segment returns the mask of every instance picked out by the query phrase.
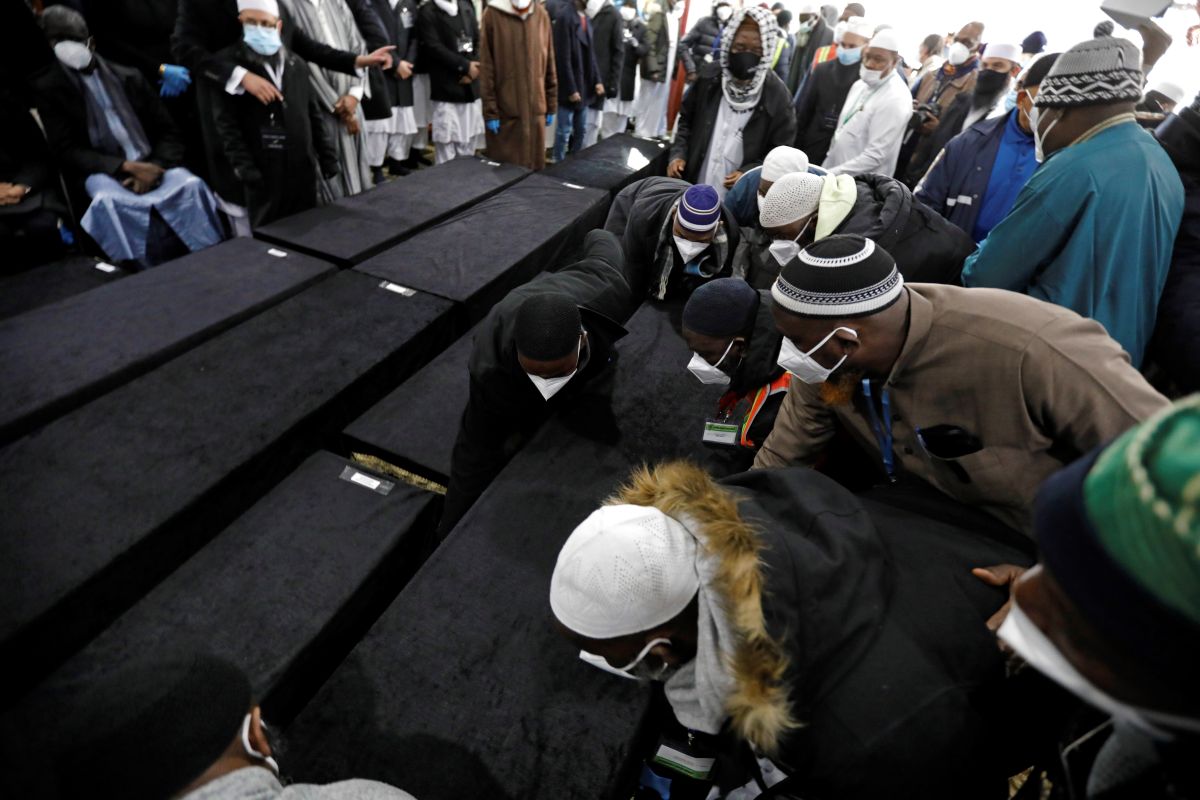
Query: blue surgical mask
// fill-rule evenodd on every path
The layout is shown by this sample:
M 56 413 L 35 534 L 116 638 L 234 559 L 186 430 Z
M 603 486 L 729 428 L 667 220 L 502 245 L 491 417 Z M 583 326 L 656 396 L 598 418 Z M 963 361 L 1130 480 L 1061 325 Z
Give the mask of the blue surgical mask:
M 1006 112 L 1011 112 L 1017 105 L 1018 92 L 1014 89 L 1013 89 L 1008 92 L 1005 99 L 1004 106 Z
M 844 65 L 852 65 L 860 62 L 863 48 L 849 48 L 839 47 L 837 53 L 837 57 L 840 63 Z
M 279 31 L 275 28 L 271 28 L 255 25 L 243 25 L 243 39 L 246 45 L 259 54 L 265 56 L 274 56 L 282 46 Z

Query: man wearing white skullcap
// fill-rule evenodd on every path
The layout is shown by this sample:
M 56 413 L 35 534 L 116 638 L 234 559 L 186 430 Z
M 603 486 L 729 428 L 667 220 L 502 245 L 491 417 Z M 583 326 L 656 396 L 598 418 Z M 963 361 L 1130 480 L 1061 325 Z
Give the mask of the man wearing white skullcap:
M 911 97 L 906 84 L 897 73 L 900 45 L 897 34 L 890 28 L 875 33 L 863 52 L 859 81 L 853 85 L 839 114 L 831 145 L 822 167 L 834 174 L 858 175 L 872 173 L 890 176 L 894 173 L 903 137 L 912 113 Z
M 993 735 L 1003 713 L 1022 697 L 1004 675 L 1002 655 L 985 623 L 1008 597 L 968 575 L 978 564 L 1030 564 L 1029 556 L 982 533 L 991 523 L 979 517 L 960 530 L 853 494 L 809 469 L 748 472 L 718 484 L 696 466 L 678 462 L 637 470 L 627 485 L 575 529 L 558 555 L 548 594 L 556 626 L 588 665 L 624 678 L 661 682 L 674 719 L 661 724 L 662 745 L 647 762 L 642 783 L 671 788 L 671 796 L 703 796 L 719 780 L 719 797 L 752 780 L 754 760 L 770 784 L 786 776 L 793 796 L 872 800 L 883 797 L 986 798 L 1006 782 L 1006 737 Z

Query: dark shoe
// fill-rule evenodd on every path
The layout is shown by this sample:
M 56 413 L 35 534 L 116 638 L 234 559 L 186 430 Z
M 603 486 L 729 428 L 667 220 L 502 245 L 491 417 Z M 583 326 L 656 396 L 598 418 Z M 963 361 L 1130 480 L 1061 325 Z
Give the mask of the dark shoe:
M 371 169 L 373 180 L 376 185 L 384 183 L 386 179 L 383 167 L 371 167 Z
M 389 174 L 395 177 L 402 177 L 411 174 L 412 169 L 407 166 L 408 161 L 401 161 L 391 158 L 387 158 L 384 165 Z

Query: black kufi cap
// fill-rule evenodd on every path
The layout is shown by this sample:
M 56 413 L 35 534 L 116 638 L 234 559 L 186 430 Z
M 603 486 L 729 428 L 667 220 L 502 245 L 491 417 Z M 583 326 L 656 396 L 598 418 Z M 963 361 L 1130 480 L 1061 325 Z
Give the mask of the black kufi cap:
M 900 298 L 903 288 L 903 280 L 891 255 L 869 239 L 855 235 L 835 235 L 820 240 L 803 249 L 797 257 L 784 266 L 772 289 L 772 296 L 775 302 L 786 311 L 800 316 L 842 318 L 870 316 L 889 307 Z
M 741 278 L 719 278 L 702 285 L 693 292 L 684 307 L 682 321 L 684 328 L 704 336 L 731 337 L 748 332 L 757 312 L 759 300 L 759 293 Z
M 550 361 L 562 358 L 576 351 L 582 328 L 581 316 L 576 302 L 566 295 L 555 293 L 534 295 L 525 300 L 517 311 L 515 329 L 517 351 L 525 357 L 540 361 Z

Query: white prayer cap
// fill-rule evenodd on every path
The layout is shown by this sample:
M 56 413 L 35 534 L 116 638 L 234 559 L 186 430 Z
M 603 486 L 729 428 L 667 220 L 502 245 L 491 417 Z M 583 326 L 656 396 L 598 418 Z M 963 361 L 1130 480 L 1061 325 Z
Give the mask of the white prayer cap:
M 1002 58 L 1013 62 L 1017 64 L 1021 63 L 1022 51 L 1021 45 L 1005 43 L 993 43 L 989 42 L 986 47 L 983 54 L 984 58 Z
M 900 40 L 894 29 L 888 28 L 877 31 L 869 42 L 868 47 L 877 48 L 894 52 L 899 52 L 901 47 Z
M 1183 88 L 1177 84 L 1165 81 L 1161 81 L 1150 87 L 1150 90 L 1159 92 L 1174 102 L 1178 105 L 1184 101 L 1185 97 L 1185 92 Z
M 761 179 L 774 183 L 787 174 L 798 172 L 806 172 L 810 164 L 807 155 L 801 150 L 788 146 L 778 146 L 771 150 L 764 160 L 761 171 Z
M 237 8 L 239 15 L 242 11 L 251 10 L 260 11 L 269 14 L 278 18 L 280 14 L 277 0 L 237 0 Z
M 774 228 L 790 224 L 813 214 L 818 209 L 824 184 L 824 178 L 805 172 L 786 175 L 772 185 L 762 203 L 760 211 L 760 225 L 765 228 Z
M 844 35 L 847 31 L 847 23 L 843 21 L 836 22 L 834 29 L 834 36 L 833 41 L 840 45 Z
M 869 40 L 875 34 L 875 26 L 863 17 L 859 16 L 852 16 L 847 19 L 845 33 L 855 34 Z
M 819 14 L 817 5 L 814 3 L 802 3 L 797 13 L 798 15 L 811 14 Z
M 623 504 L 602 507 L 595 511 L 572 532 L 561 550 L 551 579 L 550 604 L 555 617 L 571 631 L 591 639 L 611 639 L 652 629 L 673 619 L 686 608 L 700 588 L 696 566 L 697 540 L 683 524 L 654 507 Z

